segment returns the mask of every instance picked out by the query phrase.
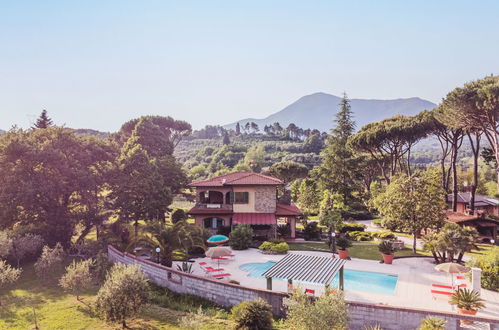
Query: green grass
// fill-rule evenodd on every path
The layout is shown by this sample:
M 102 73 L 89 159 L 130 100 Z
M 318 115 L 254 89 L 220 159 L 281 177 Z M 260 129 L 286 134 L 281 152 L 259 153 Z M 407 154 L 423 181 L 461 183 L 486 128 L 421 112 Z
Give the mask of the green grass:
M 2 304 L 0 308 L 0 329 L 34 329 L 33 307 L 35 311 L 40 329 L 116 329 L 118 324 L 108 324 L 98 318 L 89 306 L 94 302 L 98 287 L 93 288 L 81 296 L 85 304 L 77 301 L 74 296 L 66 293 L 57 285 L 57 280 L 60 276 L 61 272 L 54 274 L 51 282 L 43 282 L 36 277 L 32 265 L 24 266 L 20 280 L 11 286 L 2 289 L 0 297 Z M 149 304 L 137 318 L 128 322 L 129 327 L 133 329 L 180 329 L 179 324 L 180 319 L 189 313 L 185 311 L 180 311 Z M 207 318 L 206 322 L 210 329 L 222 329 L 227 328 L 227 321 L 213 317 Z
M 356 243 L 351 247 L 349 248 L 350 256 L 353 258 L 357 258 L 371 260 L 381 260 L 381 255 L 378 249 L 378 244 L 371 242 L 366 242 Z M 288 243 L 290 250 L 299 251 L 316 251 L 320 249 L 330 250 L 327 244 L 323 242 L 307 242 L 305 243 Z M 423 256 L 432 256 L 428 253 L 417 249 L 417 254 L 413 254 L 412 249 L 408 247 L 401 250 L 396 252 L 395 255 L 396 257 Z
M 476 256 L 486 254 L 492 249 L 493 245 L 489 244 L 477 244 L 478 248 L 479 249 L 473 249 L 469 252 L 465 254 L 471 256 Z

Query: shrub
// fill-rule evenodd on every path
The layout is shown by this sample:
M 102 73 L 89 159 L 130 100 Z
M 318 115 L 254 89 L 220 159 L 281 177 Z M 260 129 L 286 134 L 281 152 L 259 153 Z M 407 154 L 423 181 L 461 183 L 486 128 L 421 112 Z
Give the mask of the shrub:
M 199 307 L 196 313 L 189 313 L 188 315 L 184 316 L 180 319 L 179 326 L 183 329 L 195 330 L 204 328 L 206 324 L 206 321 L 207 317 L 201 307 Z
M 235 250 L 241 250 L 248 249 L 251 244 L 253 234 L 253 230 L 249 225 L 245 224 L 238 224 L 232 231 L 229 236 L 230 239 L 229 242 L 230 247 Z
M 277 253 L 284 253 L 288 252 L 289 248 L 289 245 L 285 242 L 281 242 L 283 243 L 273 244 L 272 248 L 271 246 L 271 251 Z
M 174 210 L 171 215 L 171 220 L 173 224 L 177 223 L 177 222 L 185 220 L 188 218 L 186 213 L 185 210 L 181 209 L 182 208 L 178 208 Z
M 467 266 L 481 268 L 482 270 L 481 278 L 482 282 L 481 283 L 483 288 L 496 291 L 499 291 L 499 247 L 495 246 L 486 254 L 475 256 L 469 261 L 467 262 Z
M 395 250 L 391 242 L 383 241 L 378 246 L 379 251 L 383 254 L 388 255 L 393 254 Z
M 117 263 L 111 269 L 103 285 L 98 292 L 95 306 L 97 310 L 106 321 L 116 322 L 120 322 L 125 329 L 126 327 L 126 319 L 133 316 L 136 316 L 148 299 L 148 286 L 146 278 L 138 265 L 127 265 Z
M 192 266 L 193 264 L 191 262 L 187 262 L 185 261 L 180 265 L 177 264 L 177 270 L 181 271 L 185 273 L 193 273 Z
M 285 322 L 287 328 L 298 329 L 330 330 L 332 329 L 339 330 L 343 330 L 347 329 L 348 315 L 348 311 L 343 297 L 343 293 L 339 291 L 324 295 L 313 301 L 301 291 L 296 291 L 291 297 L 284 300 L 284 303 L 287 310 L 287 319 Z
M 231 314 L 236 324 L 236 329 L 257 330 L 261 330 L 272 329 L 272 311 L 271 307 L 267 302 L 260 298 L 250 301 L 244 301 L 240 304 L 232 308 Z
M 421 321 L 419 330 L 445 330 L 445 328 L 447 321 L 437 317 L 427 317 Z
M 336 246 L 341 250 L 345 250 L 352 246 L 352 242 L 348 239 L 345 237 L 341 236 L 337 238 L 336 242 Z
M 340 231 L 342 233 L 346 233 L 354 231 L 358 231 L 362 232 L 365 231 L 366 225 L 362 224 L 358 224 L 352 223 L 353 224 L 348 223 L 342 225 Z
M 305 226 L 303 231 L 304 239 L 308 241 L 309 240 L 317 240 L 321 237 L 320 236 L 322 230 L 318 227 L 318 223 L 316 222 L 308 222 Z
M 21 269 L 15 268 L 12 267 L 3 260 L 0 260 L 0 288 L 7 284 L 12 283 L 13 283 L 18 280 L 20 275 L 22 271 Z
M 378 232 L 380 233 L 375 233 L 376 237 L 378 237 L 380 239 L 395 239 L 396 237 L 394 233 L 390 232 Z
M 457 308 L 470 311 L 476 311 L 484 307 L 483 299 L 481 299 L 479 294 L 475 291 L 470 289 L 463 288 L 459 288 L 458 290 L 453 293 L 450 297 L 449 303 L 453 305 L 457 305 Z
M 268 241 L 266 241 L 262 243 L 259 247 L 260 250 L 265 251 L 270 251 L 272 247 L 274 244 Z
M 373 234 L 369 232 L 359 231 L 353 231 L 347 233 L 347 237 L 355 241 L 371 241 L 373 238 Z
M 92 280 L 92 275 L 90 269 L 93 263 L 93 259 L 88 259 L 86 260 L 77 262 L 73 261 L 70 265 L 66 267 L 66 272 L 59 281 L 59 285 L 65 290 L 72 292 L 76 297 L 78 301 L 80 300 L 79 295 L 82 291 L 90 287 Z
M 278 235 L 282 237 L 286 237 L 290 235 L 291 233 L 291 228 L 290 224 L 286 224 L 284 225 L 278 225 L 277 227 L 277 231 Z
M 286 241 L 282 238 L 273 238 L 268 241 L 274 244 L 277 244 L 285 242 Z
M 43 279 L 47 279 L 48 275 L 51 273 L 57 272 L 62 266 L 63 261 L 64 257 L 64 251 L 60 243 L 57 243 L 55 247 L 51 249 L 47 246 L 44 246 L 42 253 L 38 259 L 34 266 L 37 276 Z

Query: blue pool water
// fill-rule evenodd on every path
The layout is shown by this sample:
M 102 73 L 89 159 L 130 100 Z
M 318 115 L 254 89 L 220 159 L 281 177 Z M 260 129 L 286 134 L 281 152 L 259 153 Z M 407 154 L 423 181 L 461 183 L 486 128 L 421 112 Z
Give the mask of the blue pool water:
M 396 275 L 372 272 L 351 270 L 345 269 L 344 274 L 344 285 L 346 290 L 355 290 L 369 292 L 388 294 L 394 294 L 398 278 Z M 240 269 L 248 273 L 248 276 L 252 277 L 263 278 L 262 274 L 276 263 L 269 261 L 264 263 L 250 263 L 241 265 Z M 332 286 L 338 287 L 339 275 L 338 273 L 332 282 Z M 281 279 L 274 278 L 277 280 L 283 280 Z

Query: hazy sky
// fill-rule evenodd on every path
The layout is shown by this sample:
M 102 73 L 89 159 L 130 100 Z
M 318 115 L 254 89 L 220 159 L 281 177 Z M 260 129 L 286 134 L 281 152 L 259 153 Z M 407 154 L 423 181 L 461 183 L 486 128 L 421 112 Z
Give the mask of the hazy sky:
M 44 107 L 57 123 L 70 127 L 115 131 L 125 121 L 144 114 L 168 115 L 189 121 L 196 128 L 209 124 L 222 124 L 248 117 L 260 118 L 275 112 L 304 95 L 320 91 L 338 95 L 345 91 L 353 98 L 372 98 L 385 99 L 417 96 L 437 103 L 450 89 L 465 82 L 499 71 L 499 1 L 300 1 L 165 1 L 89 1 L 14 1 L 0 0 L 0 128 L 6 129 L 15 124 L 27 128 Z

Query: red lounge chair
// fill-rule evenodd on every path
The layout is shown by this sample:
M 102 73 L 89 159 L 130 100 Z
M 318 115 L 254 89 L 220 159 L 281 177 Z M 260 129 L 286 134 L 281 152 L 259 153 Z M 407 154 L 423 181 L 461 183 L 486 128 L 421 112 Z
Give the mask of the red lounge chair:
M 223 261 L 224 260 L 228 260 L 228 258 L 222 257 L 212 257 L 211 259 L 215 260 L 219 260 Z
M 222 268 L 218 268 L 216 269 L 211 267 L 207 267 L 205 271 L 207 273 L 220 272 L 225 270 Z
M 431 293 L 434 294 L 448 295 L 452 295 L 454 293 L 452 292 L 445 291 L 431 290 Z
M 457 276 L 456 279 L 460 280 L 464 280 L 466 278 L 463 276 Z
M 311 289 L 306 289 L 305 292 L 305 294 L 314 296 L 315 294 L 315 290 Z
M 212 278 L 221 279 L 225 277 L 228 277 L 232 275 L 228 273 L 223 273 L 225 274 L 219 274 L 211 275 Z
M 452 286 L 442 285 L 436 284 L 432 284 L 432 287 L 441 288 L 452 290 L 453 289 Z

